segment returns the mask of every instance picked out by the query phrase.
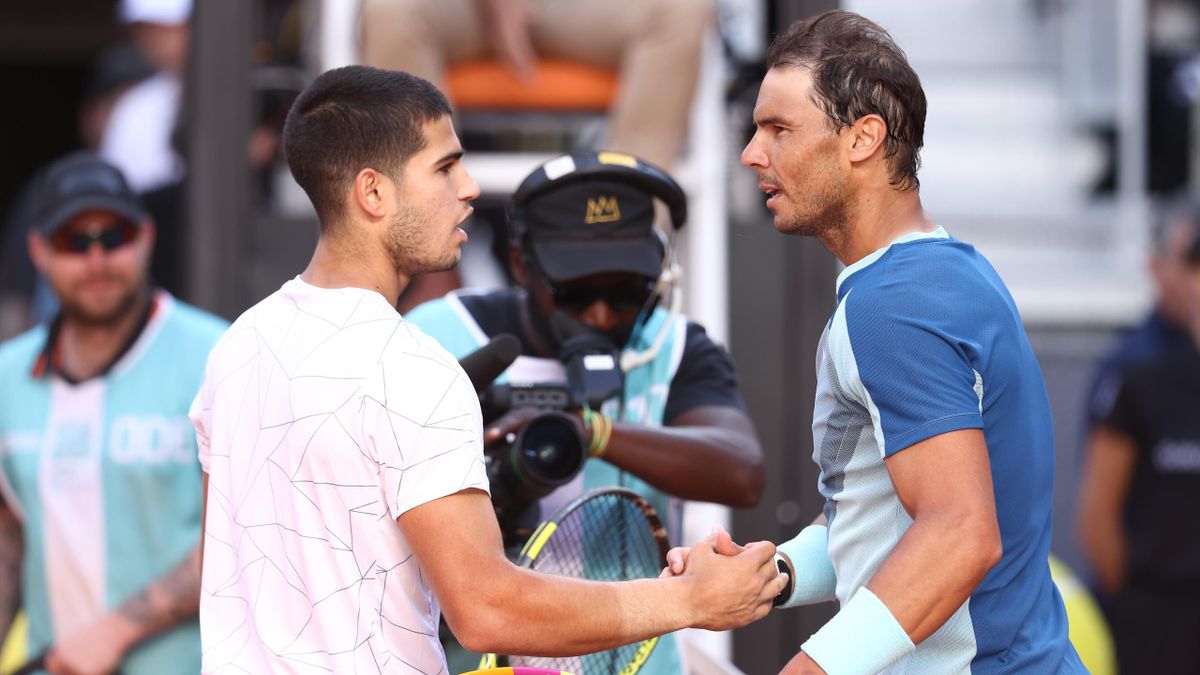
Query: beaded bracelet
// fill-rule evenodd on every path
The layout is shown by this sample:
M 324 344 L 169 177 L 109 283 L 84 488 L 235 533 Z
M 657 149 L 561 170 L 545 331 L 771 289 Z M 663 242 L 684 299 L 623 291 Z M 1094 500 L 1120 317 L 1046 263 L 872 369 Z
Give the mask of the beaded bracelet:
M 583 411 L 583 419 L 585 427 L 589 432 L 590 438 L 587 449 L 589 457 L 595 458 L 604 457 L 612 433 L 613 421 L 609 415 L 586 408 Z

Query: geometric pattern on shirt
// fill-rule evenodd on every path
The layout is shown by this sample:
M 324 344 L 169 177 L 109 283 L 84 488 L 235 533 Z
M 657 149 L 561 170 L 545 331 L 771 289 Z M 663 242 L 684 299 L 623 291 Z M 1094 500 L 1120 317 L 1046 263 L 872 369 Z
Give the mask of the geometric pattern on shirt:
M 286 329 L 280 333 L 274 320 L 260 330 L 261 312 L 249 327 L 256 348 L 253 356 L 222 376 L 210 396 L 242 396 L 238 415 L 247 412 L 245 397 L 258 394 L 255 442 L 248 463 L 214 452 L 210 460 L 249 470 L 232 495 L 215 483 L 209 486 L 216 506 L 233 515 L 232 541 L 210 541 L 238 551 L 236 569 L 229 569 L 216 587 L 205 588 L 214 604 L 248 601 L 238 592 L 253 589 L 270 597 L 251 600 L 282 611 L 270 617 L 254 616 L 253 625 L 231 626 L 224 639 L 243 638 L 233 657 L 257 634 L 259 644 L 294 668 L 304 664 L 323 671 L 347 667 L 432 673 L 445 671 L 437 636 L 437 606 L 386 504 L 403 504 L 404 492 L 422 490 L 412 482 L 451 470 L 455 472 L 443 495 L 477 485 L 482 472 L 477 413 L 462 404 L 463 376 L 449 355 L 432 349 L 398 316 L 369 311 L 359 317 L 362 295 L 342 322 L 337 322 L 296 304 Z M 372 458 L 360 441 L 369 431 L 367 418 L 385 421 L 398 458 Z M 350 361 L 369 370 L 347 374 L 347 358 L 327 358 L 332 347 L 354 348 Z M 402 388 L 440 383 L 440 390 L 416 400 Z M 361 456 L 356 464 L 328 451 L 352 447 Z M 301 405 L 310 389 L 319 387 L 321 406 Z M 403 384 L 384 359 L 406 364 Z M 406 602 L 389 602 L 388 588 L 398 585 Z M 372 372 L 380 372 L 380 391 L 369 392 Z M 205 640 L 205 651 L 226 651 L 218 641 Z M 388 528 L 396 530 L 395 542 L 376 540 Z M 404 438 L 422 438 L 421 448 L 405 448 Z M 226 388 L 243 381 L 247 370 L 255 371 L 239 391 Z M 253 497 L 266 489 L 272 495 L 269 503 Z M 428 446 L 441 448 L 430 455 L 417 454 Z M 364 476 L 366 466 L 375 466 L 376 477 Z M 415 607 L 420 612 L 406 617 L 403 610 Z M 356 545 L 363 536 L 371 538 L 370 545 Z M 381 550 L 398 554 L 380 560 Z M 285 400 L 289 410 L 272 409 Z

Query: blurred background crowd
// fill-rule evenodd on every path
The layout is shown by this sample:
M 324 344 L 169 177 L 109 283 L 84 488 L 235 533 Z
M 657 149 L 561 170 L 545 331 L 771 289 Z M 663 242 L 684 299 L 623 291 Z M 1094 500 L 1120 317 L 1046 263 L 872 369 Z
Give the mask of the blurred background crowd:
M 71 151 L 88 148 L 121 169 L 156 224 L 152 282 L 179 298 L 226 318 L 234 317 L 301 269 L 316 237 L 316 219 L 281 158 L 278 137 L 291 100 L 314 76 L 331 67 L 355 62 L 410 71 L 439 83 L 457 107 L 456 127 L 467 151 L 466 164 L 483 189 L 460 270 L 416 281 L 401 310 L 457 287 L 499 287 L 510 283 L 503 262 L 504 200 L 530 170 L 557 153 L 602 147 L 635 153 L 671 171 L 689 194 L 691 219 L 680 239 L 686 311 L 729 348 L 765 453 L 768 484 L 756 509 L 694 509 L 696 523 L 725 519 L 739 540 L 786 540 L 819 505 L 809 431 L 815 344 L 833 306 L 837 262 L 814 242 L 776 236 L 751 173 L 736 164 L 753 127 L 750 118 L 769 38 L 793 21 L 835 6 L 859 12 L 889 29 L 920 75 L 930 103 L 920 178 L 923 203 L 936 222 L 988 255 L 1014 294 L 1047 380 L 1055 418 L 1057 450 L 1054 554 L 1106 603 L 1141 565 L 1155 568 L 1157 539 L 1130 535 L 1128 544 L 1151 553 L 1113 553 L 1130 523 L 1128 503 L 1171 483 L 1171 500 L 1150 507 L 1160 538 L 1189 536 L 1162 519 L 1165 513 L 1193 519 L 1200 492 L 1187 489 L 1200 475 L 1200 434 L 1177 439 L 1167 462 L 1147 459 L 1162 438 L 1144 409 L 1196 416 L 1195 382 L 1164 391 L 1153 377 L 1131 388 L 1128 365 L 1172 354 L 1200 313 L 1196 241 L 1200 216 L 1200 0 L 686 0 L 639 1 L 634 12 L 614 12 L 610 3 L 353 0 L 58 0 L 0 5 L 0 79 L 5 91 L 0 196 L 0 337 L 5 340 L 55 316 L 55 298 L 28 258 L 31 203 L 40 168 Z M 828 608 L 777 615 L 733 635 L 708 638 L 710 650 L 748 672 L 765 672 L 827 618 Z M 1200 568 L 1180 570 L 1188 602 L 1200 589 Z M 1191 555 L 1196 542 L 1161 555 Z

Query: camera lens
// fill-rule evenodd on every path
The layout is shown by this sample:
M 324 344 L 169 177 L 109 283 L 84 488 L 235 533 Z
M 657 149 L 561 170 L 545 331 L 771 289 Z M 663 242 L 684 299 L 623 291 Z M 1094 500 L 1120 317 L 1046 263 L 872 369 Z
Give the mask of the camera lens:
M 581 471 L 586 459 L 584 443 L 572 418 L 562 412 L 546 412 L 530 420 L 510 444 L 494 452 L 487 468 L 493 503 L 498 512 L 513 513 L 520 511 L 570 481 Z
M 551 485 L 558 485 L 572 478 L 578 470 L 583 452 L 581 441 L 574 425 L 570 420 L 558 415 L 544 415 L 531 421 L 514 442 L 515 449 L 521 459 L 521 468 L 539 482 Z

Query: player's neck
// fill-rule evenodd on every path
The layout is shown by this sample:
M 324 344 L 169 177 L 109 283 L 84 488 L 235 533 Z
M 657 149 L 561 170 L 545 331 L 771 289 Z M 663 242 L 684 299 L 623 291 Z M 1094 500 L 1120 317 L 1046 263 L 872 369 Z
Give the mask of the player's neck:
M 888 189 L 854 201 L 855 207 L 848 220 L 848 234 L 840 250 L 833 251 L 843 264 L 849 265 L 886 246 L 899 237 L 914 232 L 933 232 L 937 226 L 923 210 L 917 190 L 903 191 Z
M 64 313 L 56 344 L 57 360 L 56 366 L 72 380 L 81 382 L 101 374 L 130 342 L 141 327 L 150 301 L 149 289 L 144 287 L 139 293 L 136 301 L 121 315 L 110 322 L 100 323 L 86 321 Z
M 397 304 L 399 296 L 409 281 L 408 275 L 397 272 L 381 246 L 367 246 L 355 245 L 323 235 L 319 240 L 310 263 L 300 276 L 308 284 L 322 288 L 358 288 L 377 292 L 384 296 L 393 307 Z

